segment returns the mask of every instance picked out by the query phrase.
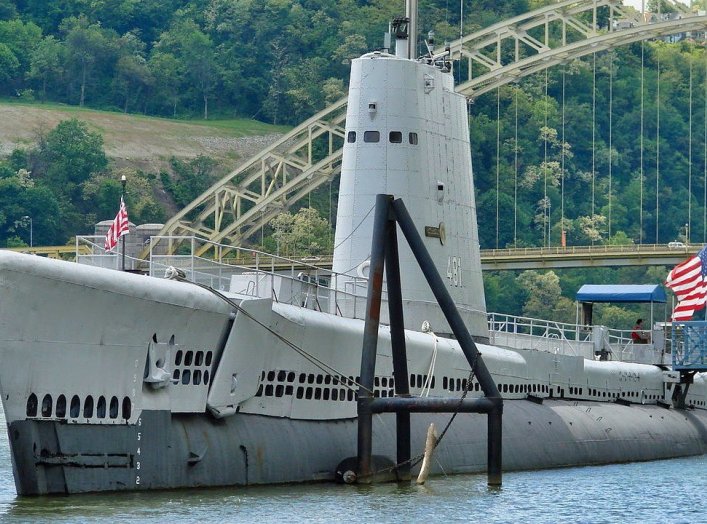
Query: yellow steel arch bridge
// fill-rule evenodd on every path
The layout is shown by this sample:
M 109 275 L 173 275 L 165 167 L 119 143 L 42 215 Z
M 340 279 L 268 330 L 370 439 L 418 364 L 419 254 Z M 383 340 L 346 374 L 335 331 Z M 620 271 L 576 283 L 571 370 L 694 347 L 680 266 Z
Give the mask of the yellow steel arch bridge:
M 624 6 L 620 0 L 566 0 L 498 23 L 450 43 L 448 52 L 454 61 L 465 61 L 465 77 L 458 81 L 457 90 L 471 99 L 498 87 L 569 60 L 630 43 L 663 36 L 707 31 L 707 16 L 689 12 L 683 4 L 671 0 L 667 2 L 678 10 L 677 16 L 648 19 L 639 13 Z M 347 100 L 342 99 L 314 115 L 258 154 L 242 163 L 169 220 L 159 234 L 163 236 L 195 235 L 212 241 L 237 245 L 255 233 L 267 222 L 315 189 L 333 179 L 340 172 Z M 603 27 L 599 27 L 600 14 L 608 12 L 608 21 Z M 561 34 L 559 39 L 549 36 Z

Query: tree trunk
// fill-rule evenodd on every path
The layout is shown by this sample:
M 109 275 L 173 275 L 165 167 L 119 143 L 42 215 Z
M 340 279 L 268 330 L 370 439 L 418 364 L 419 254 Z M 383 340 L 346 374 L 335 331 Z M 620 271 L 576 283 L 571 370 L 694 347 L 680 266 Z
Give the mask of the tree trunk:
M 204 101 L 204 119 L 207 120 L 208 118 L 208 98 L 206 94 L 205 93 L 203 97 Z
M 46 100 L 46 92 L 47 80 L 47 76 L 46 73 L 43 77 L 42 97 L 42 102 L 43 104 Z
M 86 77 L 87 69 L 85 60 L 82 60 L 82 79 L 81 86 L 80 103 L 80 107 L 84 106 L 85 95 L 85 91 Z
M 173 101 L 173 118 L 176 118 L 176 114 L 177 102 L 176 97 Z

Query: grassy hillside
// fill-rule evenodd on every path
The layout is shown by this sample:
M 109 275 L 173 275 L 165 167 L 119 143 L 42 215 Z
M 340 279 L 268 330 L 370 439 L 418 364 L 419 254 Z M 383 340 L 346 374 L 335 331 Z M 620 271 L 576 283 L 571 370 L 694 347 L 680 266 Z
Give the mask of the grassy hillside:
M 151 171 L 158 171 L 166 166 L 171 157 L 187 159 L 201 154 L 211 157 L 223 166 L 235 165 L 238 158 L 247 157 L 257 152 L 287 131 L 286 127 L 269 125 L 254 120 L 242 119 L 185 121 L 87 109 L 59 104 L 30 104 L 11 101 L 0 101 L 0 157 L 7 155 L 14 149 L 33 147 L 39 132 L 53 129 L 62 119 L 79 118 L 104 137 L 106 155 L 118 166 L 130 166 Z

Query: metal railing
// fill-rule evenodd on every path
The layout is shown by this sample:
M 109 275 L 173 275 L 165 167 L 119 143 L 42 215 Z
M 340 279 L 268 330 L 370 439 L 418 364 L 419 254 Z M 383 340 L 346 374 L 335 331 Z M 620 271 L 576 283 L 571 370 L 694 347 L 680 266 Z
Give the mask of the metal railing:
M 630 330 L 620 330 L 610 329 L 604 326 L 586 326 L 504 314 L 491 313 L 488 315 L 491 343 L 503 347 L 518 349 L 532 349 L 565 355 L 578 356 L 593 359 L 650 364 L 665 364 L 664 344 L 654 338 L 645 344 L 636 344 L 632 339 Z
M 230 246 L 191 236 L 151 237 L 149 275 L 161 276 L 168 267 L 172 266 L 185 272 L 187 279 L 204 284 L 219 290 L 259 297 L 353 318 L 364 318 L 365 313 L 368 279 L 354 275 L 340 274 L 313 264 L 312 258 L 292 259 L 250 249 Z M 175 243 L 180 246 L 174 255 L 170 243 Z M 211 257 L 200 257 L 197 253 L 210 253 Z
M 518 316 L 493 313 L 489 313 L 488 318 L 492 344 L 519 349 L 532 349 L 570 355 L 592 358 L 594 354 L 594 345 L 592 329 L 579 325 Z
M 143 269 L 154 277 L 162 277 L 167 268 L 174 267 L 183 271 L 187 279 L 219 290 L 237 294 L 263 298 L 350 318 L 364 319 L 367 300 L 368 278 L 338 273 L 321 266 L 319 257 L 287 258 L 251 249 L 230 246 L 192 236 L 159 236 L 150 238 L 148 267 L 144 267 L 145 261 L 126 255 L 126 268 L 133 270 Z M 491 343 L 501 347 L 536 350 L 558 354 L 631 362 L 664 364 L 663 344 L 633 344 L 630 330 L 609 329 L 603 326 L 589 326 L 490 312 L 487 316 Z M 120 269 L 121 257 L 119 251 L 105 252 L 103 246 L 104 236 L 77 236 L 76 241 L 76 262 L 112 269 Z M 385 306 L 381 311 L 383 323 L 387 323 Z M 480 313 L 461 306 L 463 312 Z M 173 244 L 180 246 L 173 254 Z M 387 301 L 387 293 L 384 289 L 383 300 Z M 197 255 L 208 252 L 209 257 Z

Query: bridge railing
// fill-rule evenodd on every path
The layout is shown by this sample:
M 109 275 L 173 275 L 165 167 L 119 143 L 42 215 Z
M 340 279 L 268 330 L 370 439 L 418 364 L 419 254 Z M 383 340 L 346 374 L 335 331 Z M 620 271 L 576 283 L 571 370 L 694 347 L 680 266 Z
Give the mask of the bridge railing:
M 560 255 L 602 255 L 634 253 L 683 253 L 687 254 L 696 253 L 702 248 L 703 244 L 685 244 L 673 246 L 669 244 L 626 244 L 622 245 L 605 245 L 583 246 L 530 247 L 487 249 L 480 250 L 482 256 L 495 257 L 527 256 Z

